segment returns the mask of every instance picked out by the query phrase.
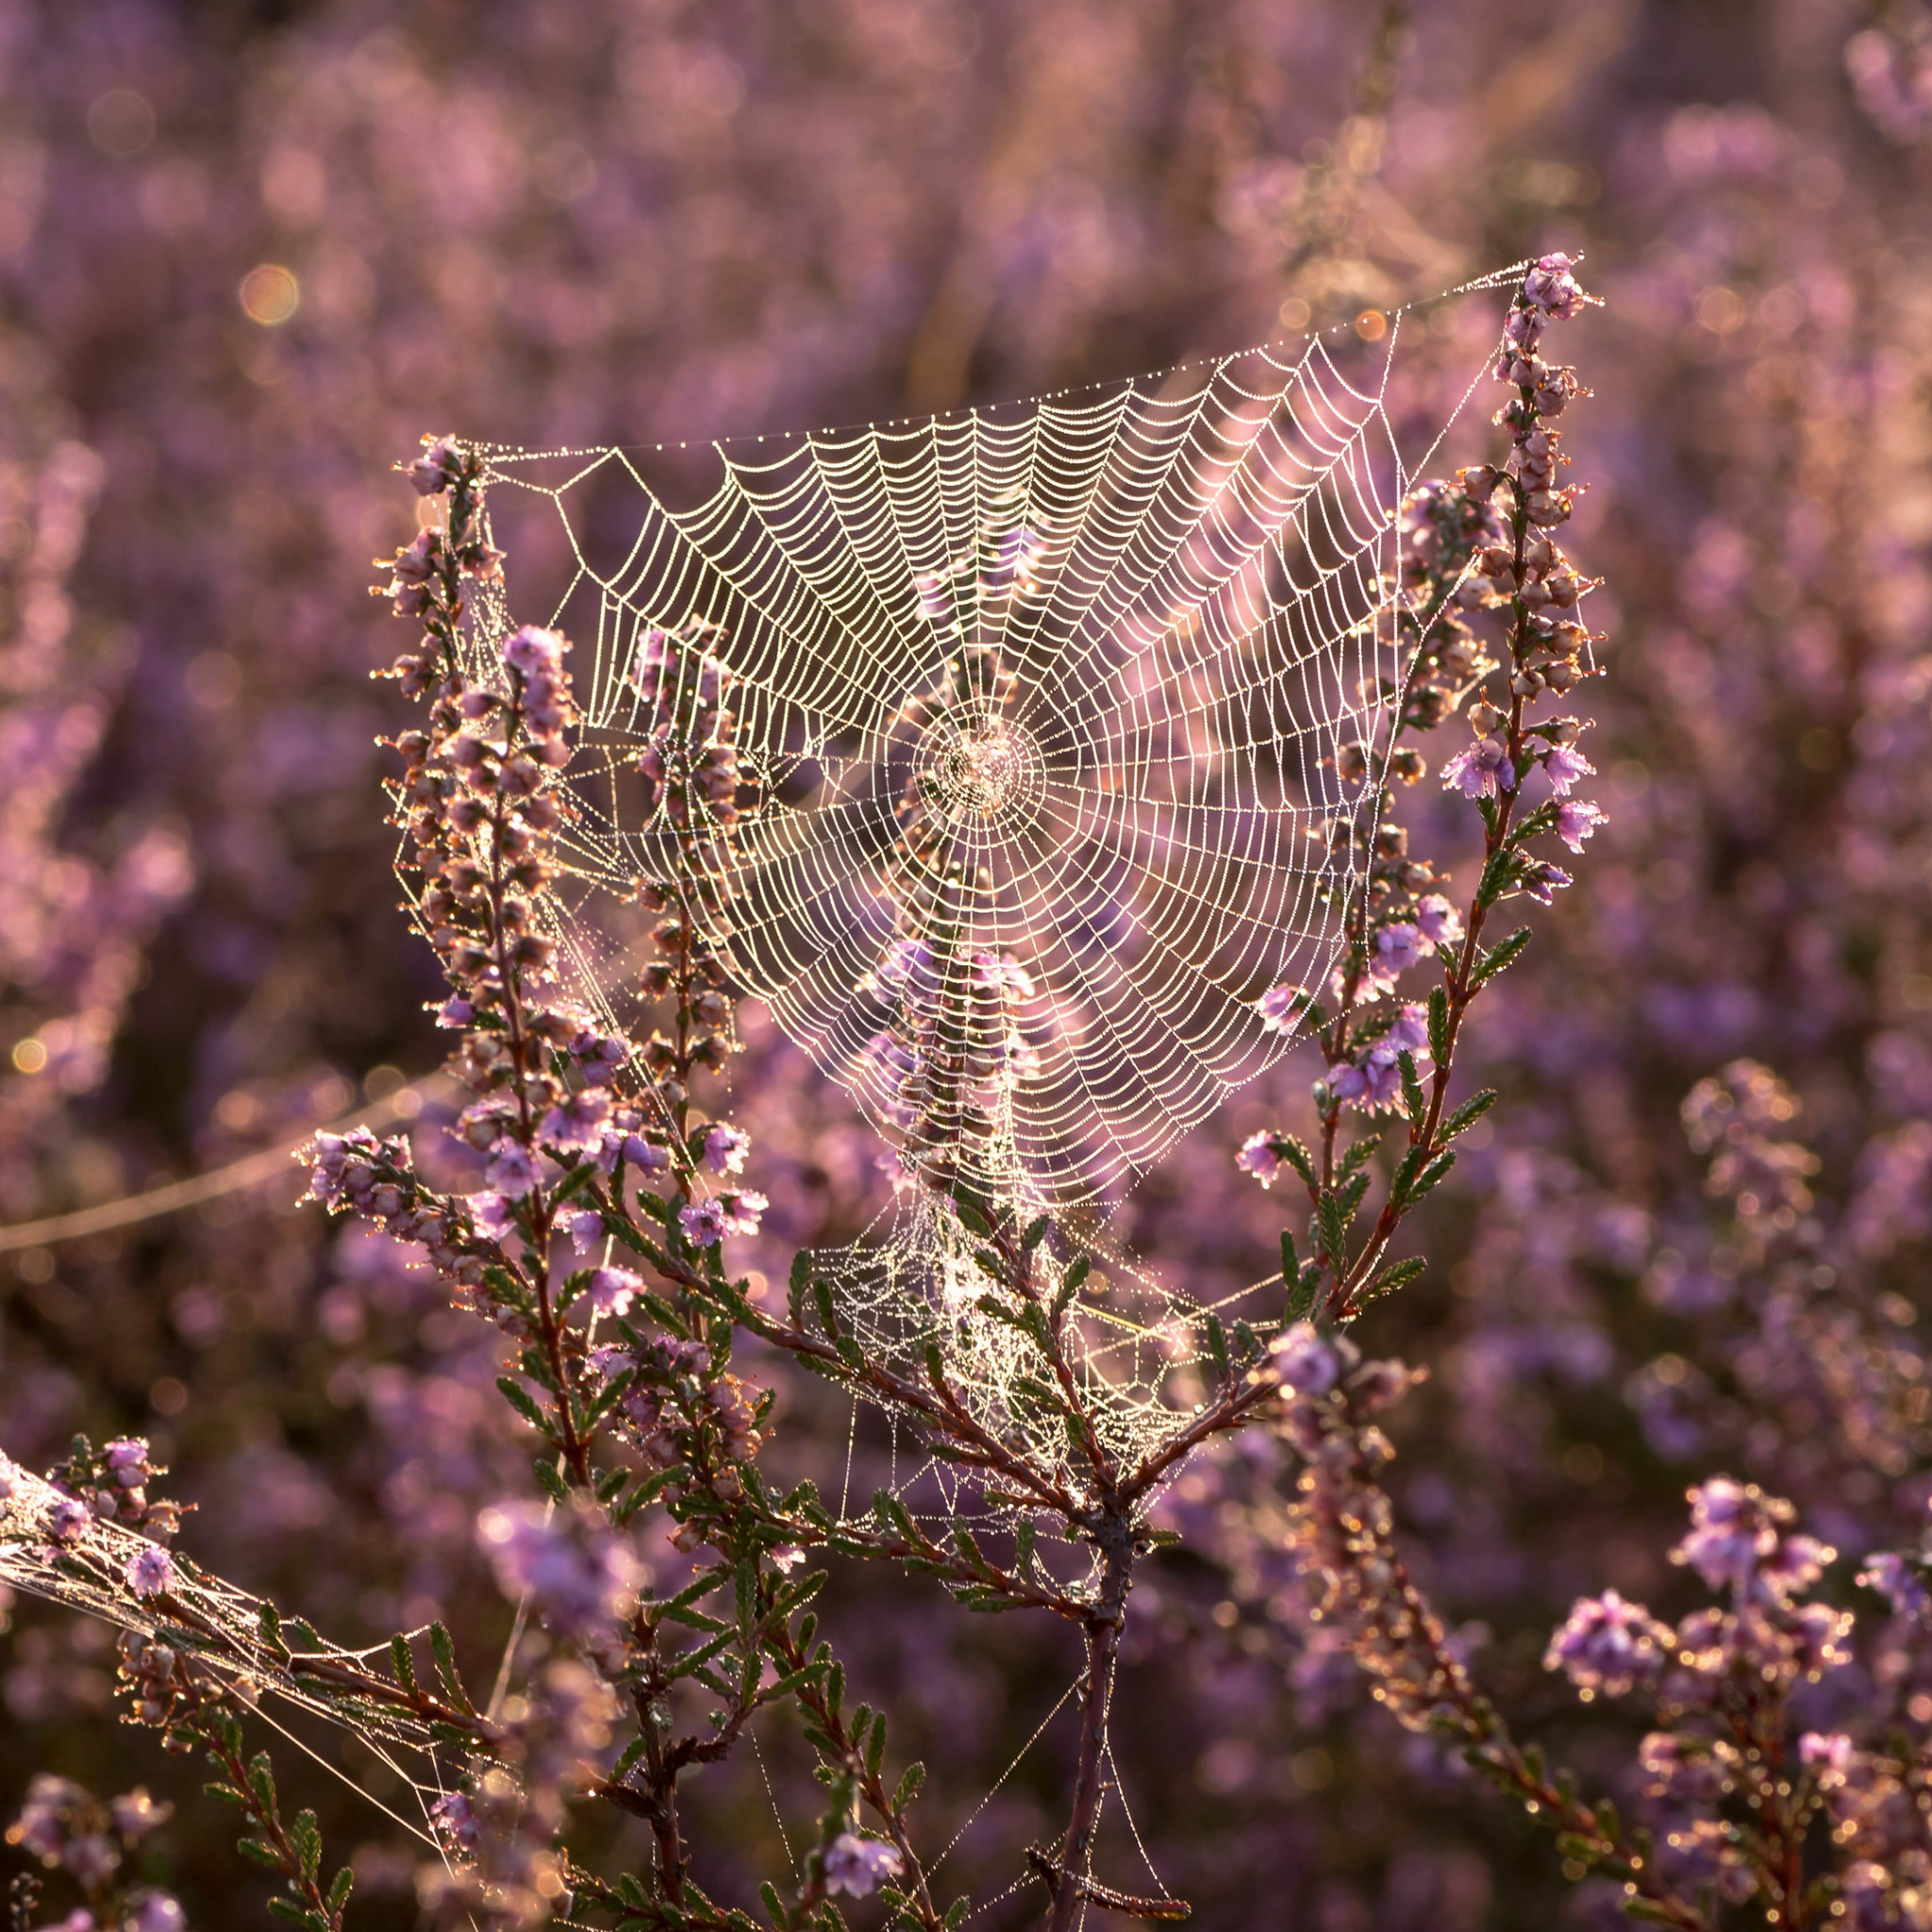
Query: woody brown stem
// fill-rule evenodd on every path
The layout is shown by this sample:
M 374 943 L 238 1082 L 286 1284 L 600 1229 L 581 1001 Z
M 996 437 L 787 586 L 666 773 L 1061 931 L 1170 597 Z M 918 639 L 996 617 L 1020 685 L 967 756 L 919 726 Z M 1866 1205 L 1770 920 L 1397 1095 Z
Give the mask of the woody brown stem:
M 1048 1932 L 1068 1932 L 1082 1904 L 1082 1888 L 1065 1880 L 1084 1877 L 1099 1816 L 1108 1715 L 1131 1578 L 1134 1553 L 1131 1528 L 1124 1511 L 1116 1505 L 1105 1509 L 1093 1530 L 1104 1553 L 1100 1597 L 1087 1618 L 1087 1672 L 1081 1705 L 1081 1725 L 1074 1792 L 1068 1827 L 1060 1845 L 1058 1862 L 1063 1880 L 1055 1890 L 1048 1920 Z

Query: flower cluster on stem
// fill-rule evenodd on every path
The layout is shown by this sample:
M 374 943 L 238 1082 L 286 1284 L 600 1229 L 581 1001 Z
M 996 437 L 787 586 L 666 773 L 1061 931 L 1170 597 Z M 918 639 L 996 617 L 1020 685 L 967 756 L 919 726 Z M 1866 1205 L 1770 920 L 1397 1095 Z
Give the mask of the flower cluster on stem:
M 1532 263 L 1511 307 L 1493 374 L 1516 391 L 1494 419 L 1511 440 L 1507 459 L 1419 487 L 1402 506 L 1402 563 L 1377 616 L 1407 665 L 1400 687 L 1385 691 L 1393 720 L 1386 738 L 1341 747 L 1338 775 L 1361 789 L 1354 814 L 1332 821 L 1323 834 L 1333 851 L 1352 850 L 1361 883 L 1345 907 L 1350 947 L 1323 995 L 1285 985 L 1264 993 L 1258 1008 L 1264 1025 L 1307 1027 L 1320 1038 L 1328 1071 L 1313 1091 L 1320 1138 L 1312 1151 L 1292 1134 L 1266 1129 L 1244 1143 L 1239 1163 L 1267 1186 L 1287 1167 L 1303 1182 L 1312 1209 L 1306 1260 L 1283 1235 L 1289 1314 L 1342 1323 L 1421 1271 L 1419 1261 L 1387 1262 L 1398 1226 L 1455 1165 L 1454 1141 L 1478 1119 L 1494 1096 L 1481 1093 L 1451 1112 L 1447 1101 L 1457 1039 L 1473 1001 L 1527 943 L 1527 927 L 1485 947 L 1489 918 L 1503 899 L 1523 894 L 1545 904 L 1571 876 L 1534 848 L 1546 836 L 1579 850 L 1603 815 L 1571 792 L 1593 769 L 1576 746 L 1583 725 L 1574 715 L 1529 716 L 1543 699 L 1567 695 L 1589 672 L 1592 640 L 1578 612 L 1589 588 L 1555 538 L 1576 501 L 1555 420 L 1583 392 L 1573 369 L 1550 365 L 1541 352 L 1548 328 L 1576 317 L 1589 303 L 1565 255 Z M 1459 713 L 1468 719 L 1474 741 L 1442 765 L 1442 782 L 1478 806 L 1485 838 L 1476 888 L 1459 907 L 1438 888 L 1444 882 L 1389 813 L 1391 786 L 1419 783 L 1425 761 L 1405 737 L 1440 727 Z M 1343 1149 L 1339 1137 L 1346 1112 L 1395 1117 L 1406 1131 L 1381 1209 L 1365 1234 L 1356 1232 L 1387 1123 Z M 1401 997 L 1403 975 L 1433 965 L 1438 979 L 1423 1002 Z M 1525 806 L 1526 780 L 1540 770 L 1550 798 Z

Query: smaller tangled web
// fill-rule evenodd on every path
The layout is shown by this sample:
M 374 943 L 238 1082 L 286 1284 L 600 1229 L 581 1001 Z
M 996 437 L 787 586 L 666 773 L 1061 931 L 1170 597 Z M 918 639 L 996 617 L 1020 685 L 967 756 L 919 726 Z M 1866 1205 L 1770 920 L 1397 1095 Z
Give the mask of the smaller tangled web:
M 1087 1475 L 1084 1459 L 1069 1447 L 1063 1413 L 1032 1381 L 1041 1372 L 1038 1353 L 1009 1322 L 989 1318 L 984 1306 L 990 1284 L 974 1257 L 984 1247 L 943 1193 L 909 1189 L 865 1239 L 848 1247 L 813 1253 L 811 1273 L 829 1286 L 841 1324 L 868 1357 L 917 1378 L 926 1347 L 935 1344 L 974 1420 L 1078 1492 Z M 1126 1470 L 1159 1450 L 1202 1394 L 1197 1369 L 1208 1354 L 1204 1326 L 1210 1311 L 1229 1316 L 1251 1293 L 1243 1289 L 1212 1310 L 1137 1268 L 1125 1254 L 1107 1251 L 1089 1260 L 1071 1306 L 1062 1340 L 1085 1414 L 1109 1458 Z M 921 1477 L 948 1488 L 943 1465 L 932 1462 L 894 1485 L 895 1492 L 915 1504 L 930 1493 Z M 953 1481 L 941 1520 L 967 1516 L 966 1484 Z M 1002 1520 L 1019 1500 L 986 1496 L 987 1515 Z M 1045 1263 L 1061 1279 L 1066 1258 L 1058 1254 Z
M 267 1603 L 96 1512 L 78 1497 L 14 1464 L 0 1453 L 0 1585 L 92 1615 L 123 1631 L 124 1678 L 139 1720 L 160 1725 L 182 1681 L 180 1666 L 200 1666 L 228 1688 L 235 1701 L 273 1721 L 266 1700 L 349 1730 L 383 1762 L 413 1796 L 416 1816 L 397 1819 L 427 1843 L 439 1846 L 434 1807 L 460 1783 L 461 1766 L 443 1767 L 431 1727 L 408 1710 L 366 1695 L 366 1686 L 391 1681 L 391 1645 L 356 1652 L 326 1642 L 295 1619 L 283 1623 Z
M 1385 726 L 1401 675 L 1388 614 L 1405 471 L 1384 406 L 1387 362 L 1365 389 L 1319 339 L 1293 353 L 1263 348 L 1099 394 L 737 446 L 710 497 L 689 511 L 667 508 L 624 451 L 488 452 L 499 522 L 510 489 L 554 505 L 575 573 L 552 619 L 572 636 L 583 719 L 558 918 L 568 947 L 608 985 L 627 970 L 607 909 L 642 876 L 664 876 L 673 841 L 700 856 L 713 889 L 694 910 L 741 982 L 928 1176 L 1059 1208 L 1111 1199 L 1283 1049 L 1291 1022 L 1261 1001 L 1277 985 L 1319 984 L 1333 963 L 1357 864 L 1355 819 L 1374 806 L 1337 774 L 1337 751 Z M 719 736 L 692 786 L 663 783 L 679 723 L 702 710 Z M 476 644 L 490 650 L 511 619 L 487 611 Z

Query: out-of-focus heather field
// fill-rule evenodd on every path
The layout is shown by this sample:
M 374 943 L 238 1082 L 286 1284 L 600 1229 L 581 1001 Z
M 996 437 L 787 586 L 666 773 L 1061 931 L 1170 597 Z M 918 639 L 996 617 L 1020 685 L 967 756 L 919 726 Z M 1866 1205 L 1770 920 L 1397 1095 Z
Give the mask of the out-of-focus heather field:
M 415 500 L 388 466 L 433 429 L 528 445 L 665 441 L 840 423 L 1099 380 L 1389 307 L 1544 248 L 1571 249 L 1606 302 L 1566 346 L 1597 393 L 1572 438 L 1592 481 L 1573 530 L 1610 637 L 1590 746 L 1608 820 L 1573 890 L 1475 1023 L 1475 1072 L 1506 1096 L 1427 1216 L 1428 1274 L 1364 1320 L 1365 1345 L 1431 1365 L 1433 1381 L 1395 1417 L 1394 1491 L 1422 1572 L 1492 1690 L 1625 1796 L 1637 1722 L 1575 1697 L 1541 1661 L 1574 1596 L 1606 1588 L 1676 1611 L 1696 1595 L 1668 1560 L 1688 1484 L 1722 1470 L 1791 1496 L 1807 1527 L 1851 1554 L 1916 1541 L 1932 1484 L 1920 1342 L 1932 1197 L 1932 21 L 1918 4 L 1702 0 L 1364 6 L 1335 0 L 827 0 L 827 5 L 93 0 L 0 16 L 0 1221 L 53 1216 L 212 1169 L 378 1101 L 420 1120 L 418 1159 L 441 1173 L 435 960 L 400 919 L 379 782 L 404 701 L 369 676 L 404 641 L 364 586 L 414 525 Z M 382 1241 L 297 1205 L 296 1169 L 121 1231 L 0 1254 L 0 1445 L 43 1467 L 75 1430 L 150 1433 L 194 1503 L 183 1547 L 355 1642 L 441 1614 L 482 1675 L 509 1622 L 471 1535 L 475 1510 L 528 1477 L 492 1384 L 495 1342 Z M 1199 1540 L 1137 1590 L 1116 1715 L 1118 1763 L 1154 1864 L 1204 1926 L 1447 1932 L 1595 1923 L 1605 1902 L 1452 1759 L 1399 1731 L 1300 1618 L 1269 1527 L 1274 1450 L 1231 1448 L 1190 1473 L 1172 1514 Z M 966 1614 L 908 1584 L 846 1578 L 847 1657 L 933 1771 L 935 1844 L 982 1799 L 1078 1667 L 1062 1632 Z M 197 1770 L 112 1722 L 110 1634 L 23 1600 L 0 1646 L 0 1813 L 40 1767 L 177 1800 L 160 1871 L 198 1928 L 272 1924 Z M 886 1193 L 869 1130 L 754 1011 L 735 1079 L 770 1209 L 760 1265 L 861 1227 Z M 1295 1058 L 1185 1142 L 1135 1198 L 1124 1231 L 1204 1299 L 1274 1268 L 1280 1211 L 1231 1160 L 1315 1073 Z M 1692 1085 L 1746 1055 L 1791 1083 L 1803 1109 L 1771 1138 L 1805 1141 L 1713 1206 L 1678 1114 Z M 359 1873 L 359 1924 L 414 1924 L 409 1857 L 381 1810 L 284 1751 L 281 1769 Z M 999 1788 L 946 1879 L 1002 1873 L 1059 1817 L 1067 1755 L 1049 1740 Z M 846 1411 L 783 1383 L 774 1458 L 841 1480 Z M 766 1790 L 750 1760 L 696 1795 L 720 1830 L 782 1868 Z M 1853 1323 L 1835 1289 L 1853 1277 L 1890 1341 Z M 855 1493 L 886 1449 L 858 1429 Z M 1757 1260 L 1796 1220 L 1801 1260 Z

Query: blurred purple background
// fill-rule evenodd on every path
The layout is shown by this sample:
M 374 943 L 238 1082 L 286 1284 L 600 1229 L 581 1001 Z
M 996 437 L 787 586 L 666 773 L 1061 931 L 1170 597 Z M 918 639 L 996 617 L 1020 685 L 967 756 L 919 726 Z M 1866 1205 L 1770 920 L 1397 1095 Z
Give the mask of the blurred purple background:
M 1368 1340 L 1436 1371 L 1400 1423 L 1399 1500 L 1486 1683 L 1614 1787 L 1632 1735 L 1542 1676 L 1541 1644 L 1575 1592 L 1609 1585 L 1664 1603 L 1684 1483 L 1721 1467 L 1782 1486 L 1816 1530 L 1855 1553 L 1916 1535 L 1931 1483 L 1916 1321 L 1932 1206 L 1932 575 L 1931 23 L 1917 0 L 1574 0 L 1560 7 L 1285 0 L 471 5 L 101 1 L 0 13 L 0 1221 L 30 1222 L 208 1170 L 372 1101 L 435 1111 L 434 962 L 398 917 L 375 741 L 406 708 L 369 675 L 402 641 L 364 586 L 415 518 L 392 463 L 427 429 L 523 443 L 673 441 L 935 409 L 1108 377 L 1396 305 L 1547 246 L 1572 249 L 1606 300 L 1564 341 L 1597 397 L 1574 411 L 1579 557 L 1610 583 L 1592 613 L 1611 632 L 1591 747 L 1609 827 L 1476 1028 L 1474 1054 L 1507 1102 L 1430 1218 L 1428 1276 L 1369 1318 Z M 175 1460 L 195 1554 L 358 1642 L 442 1611 L 483 1669 L 508 1620 L 469 1551 L 474 1508 L 525 1477 L 490 1388 L 491 1343 L 379 1244 L 295 1206 L 289 1177 L 115 1232 L 0 1254 L 0 1445 L 45 1462 L 74 1429 L 151 1431 Z M 1438 1932 L 1594 1922 L 1602 1901 L 1562 1887 L 1554 1853 L 1373 1709 L 1299 1619 L 1265 1532 L 1272 1449 L 1198 1469 L 1178 1498 L 1201 1551 L 1164 1561 L 1137 1598 L 1118 1755 L 1147 1851 L 1204 1925 Z M 900 1583 L 839 1579 L 868 1695 L 895 1701 L 897 1740 L 936 1759 L 924 1829 L 943 1845 L 1073 1676 L 1059 1634 L 969 1618 Z M 1821 1257 L 1803 1280 L 1770 1277 L 1707 1204 L 1676 1113 L 1690 1086 L 1739 1054 L 1771 1063 L 1803 1096 Z M 0 1809 L 38 1766 L 192 1794 L 201 1780 L 110 1723 L 106 1634 L 20 1604 L 0 1647 Z M 786 1244 L 849 1236 L 879 1195 L 871 1138 L 757 1016 L 739 1075 L 780 1269 Z M 1280 1220 L 1230 1158 L 1252 1128 L 1291 1115 L 1313 1069 L 1295 1060 L 1191 1139 L 1137 1197 L 1126 1232 L 1200 1294 L 1267 1273 Z M 941 1876 L 991 1896 L 1050 1816 L 1065 1759 L 1051 1737 L 998 1791 Z M 269 1924 L 210 1807 L 189 1799 L 161 1856 L 197 1926 Z M 382 1814 L 317 1772 L 305 1794 L 362 1874 L 369 1924 L 412 1924 L 408 1857 Z M 752 1768 L 708 1791 L 717 1873 L 783 1862 L 765 1790 Z M 843 1458 L 847 1416 L 789 1390 L 777 1452 L 797 1472 Z M 1892 1324 L 1881 1362 L 1833 1297 L 1841 1281 Z M 1102 1859 L 1132 1890 L 1143 1873 L 1116 1816 Z

